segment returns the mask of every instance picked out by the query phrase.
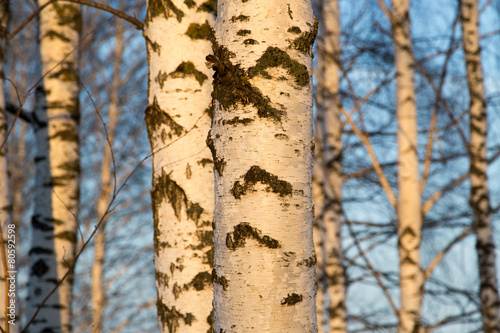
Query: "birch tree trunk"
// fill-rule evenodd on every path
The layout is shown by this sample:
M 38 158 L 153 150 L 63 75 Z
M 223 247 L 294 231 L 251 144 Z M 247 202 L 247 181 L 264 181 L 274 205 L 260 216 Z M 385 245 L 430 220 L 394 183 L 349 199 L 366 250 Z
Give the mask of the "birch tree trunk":
M 487 118 L 485 92 L 483 78 L 478 29 L 479 12 L 477 0 L 460 0 L 461 10 L 462 34 L 463 41 L 470 100 L 470 199 L 473 215 L 473 222 L 476 233 L 476 246 L 479 266 L 480 288 L 479 295 L 481 302 L 481 309 L 483 325 L 483 331 L 488 333 L 500 332 L 498 283 L 496 274 L 495 253 L 495 246 L 493 238 L 493 233 L 487 174 L 487 158 L 486 154 L 487 144 Z
M 162 332 L 212 332 L 213 323 L 212 306 L 213 291 L 211 273 L 213 265 L 213 236 L 211 228 L 213 217 L 213 163 L 210 152 L 205 143 L 211 120 L 211 83 L 210 74 L 204 63 L 205 57 L 211 50 L 211 33 L 210 24 L 214 22 L 211 2 L 149 0 L 144 35 L 147 42 L 149 69 L 149 105 L 146 111 L 146 123 L 153 156 L 153 190 L 151 195 L 153 208 L 156 278 L 158 293 L 158 315 Z
M 3 247 L 0 252 L 2 264 L 0 266 L 0 326 L 5 332 L 9 332 L 12 326 L 8 324 L 10 299 L 9 294 L 9 284 L 6 279 L 11 276 L 6 272 L 15 270 L 7 265 L 8 253 L 9 249 L 8 242 L 8 227 L 12 222 L 11 218 L 12 211 L 12 207 L 9 190 L 9 181 L 6 144 L 0 148 L 0 215 L 1 237 L 3 237 Z M 5 32 L 7 31 L 9 14 L 8 3 L 4 2 L 0 4 L 0 24 L 2 28 L 0 32 L 0 72 L 3 72 L 4 58 L 6 51 L 6 39 Z M 0 79 L 0 144 L 4 141 L 7 131 L 8 124 L 6 110 L 6 104 L 4 90 L 4 73 Z M 15 251 L 15 242 L 14 247 Z
M 340 38 L 341 32 L 338 0 L 322 0 L 321 37 L 319 47 L 319 70 L 322 76 L 319 84 L 320 102 L 318 106 L 318 116 L 322 121 L 324 173 L 325 177 L 325 198 L 323 215 L 325 231 L 323 245 L 325 249 L 325 275 L 328 291 L 328 322 L 329 332 L 347 332 L 345 301 L 346 297 L 345 282 L 345 271 L 343 265 L 343 253 L 341 245 L 342 207 L 342 128 L 340 114 L 341 103 L 339 95 L 340 53 Z
M 98 333 L 102 332 L 103 320 L 103 315 L 105 308 L 105 296 L 106 290 L 104 282 L 104 264 L 106 252 L 106 232 L 105 228 L 107 219 L 106 215 L 113 188 L 113 172 L 112 147 L 114 140 L 115 129 L 119 114 L 118 109 L 118 94 L 120 82 L 120 68 L 123 52 L 123 21 L 117 18 L 116 22 L 115 49 L 115 53 L 113 65 L 112 88 L 110 95 L 107 130 L 103 142 L 103 149 L 101 165 L 101 189 L 97 203 L 97 222 L 102 221 L 101 225 L 96 233 L 94 243 L 94 262 L 92 268 L 92 333 Z
M 37 110 L 35 116 L 37 122 L 36 131 L 38 151 L 35 161 L 37 170 L 35 210 L 32 220 L 32 246 L 30 252 L 30 278 L 28 314 L 30 319 L 41 305 L 40 311 L 29 328 L 29 332 L 71 332 L 71 309 L 73 277 L 70 275 L 42 307 L 41 303 L 67 271 L 74 260 L 76 237 L 79 191 L 79 141 L 78 134 L 79 112 L 79 83 L 77 50 L 81 25 L 79 6 L 65 3 L 55 3 L 46 7 L 40 14 L 40 45 L 41 53 L 44 89 L 38 89 Z M 39 6 L 47 2 L 39 0 Z
M 414 82 L 414 68 L 413 51 L 410 29 L 409 6 L 409 0 L 392 0 L 392 25 L 395 53 L 397 97 L 398 141 L 398 185 L 399 193 L 397 209 L 398 221 L 398 237 L 400 289 L 401 306 L 400 310 L 398 331 L 402 333 L 423 331 L 420 317 L 423 294 L 423 276 L 420 264 L 420 249 L 422 224 L 421 211 L 421 200 L 419 186 L 419 167 L 417 151 L 417 115 Z
M 212 151 L 215 170 L 215 211 L 214 222 L 215 260 L 213 273 L 214 287 L 214 332 L 317 332 L 315 297 L 315 255 L 312 231 L 313 212 L 311 182 L 313 146 L 312 111 L 311 48 L 317 32 L 317 23 L 314 19 L 310 1 L 293 0 L 286 3 L 276 0 L 232 1 L 219 1 L 214 50 L 214 55 L 207 56 L 207 66 L 214 68 L 214 96 L 215 113 L 207 143 Z

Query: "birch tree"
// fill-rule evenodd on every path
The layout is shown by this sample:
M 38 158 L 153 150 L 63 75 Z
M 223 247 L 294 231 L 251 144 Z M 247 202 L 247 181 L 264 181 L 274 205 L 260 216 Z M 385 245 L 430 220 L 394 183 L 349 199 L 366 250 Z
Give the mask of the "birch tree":
M 342 125 L 340 115 L 341 104 L 339 90 L 340 54 L 340 40 L 341 30 L 338 0 L 322 0 L 320 27 L 321 33 L 319 47 L 319 73 L 321 77 L 319 81 L 319 88 L 318 119 L 322 127 L 322 141 L 325 195 L 323 210 L 323 222 L 325 230 L 323 244 L 325 254 L 324 271 L 328 294 L 328 322 L 329 332 L 346 332 L 345 281 L 343 262 L 343 255 L 341 243 L 342 207 L 342 168 L 341 164 L 342 148 Z
M 213 162 L 210 152 L 205 143 L 211 120 L 211 80 L 204 62 L 211 49 L 211 29 L 209 25 L 213 23 L 214 1 L 171 1 L 149 0 L 144 35 L 147 42 L 149 69 L 149 104 L 146 110 L 146 123 L 153 156 L 153 190 L 151 194 L 153 208 L 156 278 L 158 293 L 158 314 L 161 330 L 165 332 L 212 332 L 212 297 L 213 236 L 211 228 L 213 217 Z
M 215 69 L 213 91 L 215 111 L 207 143 L 212 152 L 215 170 L 214 267 L 212 275 L 214 283 L 214 332 L 317 332 L 314 280 L 316 259 L 312 235 L 312 214 L 311 165 L 313 150 L 312 112 L 311 49 L 317 30 L 317 22 L 313 16 L 310 1 L 236 1 L 219 1 L 213 54 L 207 57 L 207 66 Z
M 421 200 L 419 184 L 419 164 L 417 152 L 417 115 L 414 82 L 414 63 L 412 51 L 412 42 L 410 30 L 409 0 L 392 0 L 392 28 L 395 54 L 396 78 L 396 104 L 398 127 L 397 137 L 398 145 L 398 201 L 397 205 L 398 227 L 398 238 L 400 290 L 400 297 L 401 305 L 399 313 L 399 325 L 397 330 L 401 333 L 422 331 L 420 315 L 423 293 L 423 276 L 420 264 L 420 248 L 422 227 L 421 206 Z
M 491 209 L 488 186 L 487 167 L 487 119 L 485 90 L 484 86 L 479 33 L 479 12 L 477 0 L 460 0 L 463 45 L 465 56 L 466 70 L 469 93 L 470 142 L 469 146 L 470 154 L 470 203 L 473 213 L 473 224 L 476 235 L 476 246 L 479 268 L 480 287 L 479 296 L 481 303 L 481 308 L 483 327 L 483 332 L 500 332 L 500 322 L 499 313 L 500 301 L 498 293 L 498 282 L 496 274 L 495 249 L 491 216 Z
M 78 136 L 79 106 L 78 46 L 81 21 L 79 6 L 65 3 L 55 3 L 46 7 L 40 14 L 40 43 L 43 77 L 43 87 L 37 90 L 37 109 L 35 113 L 38 152 L 35 160 L 37 171 L 35 209 L 32 221 L 32 243 L 30 253 L 30 273 L 28 318 L 31 318 L 39 311 L 29 328 L 30 332 L 54 331 L 61 332 L 71 332 L 72 277 L 64 280 L 53 295 L 42 305 L 44 299 L 66 273 L 73 263 L 75 250 L 79 193 L 79 140 Z M 46 1 L 40 1 L 39 6 L 43 5 Z

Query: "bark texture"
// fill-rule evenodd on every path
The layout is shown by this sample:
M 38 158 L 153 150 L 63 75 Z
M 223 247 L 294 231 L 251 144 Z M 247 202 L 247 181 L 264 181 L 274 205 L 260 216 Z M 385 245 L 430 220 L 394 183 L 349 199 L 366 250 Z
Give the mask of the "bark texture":
M 346 297 L 345 272 L 343 265 L 343 253 L 341 245 L 342 205 L 342 127 L 340 115 L 342 108 L 339 93 L 340 57 L 340 38 L 341 32 L 338 0 L 322 0 L 319 52 L 319 69 L 321 76 L 319 83 L 319 93 L 321 97 L 318 104 L 318 119 L 322 126 L 323 152 L 325 184 L 325 198 L 323 212 L 324 236 L 323 245 L 325 253 L 325 270 L 324 274 L 326 281 L 328 293 L 328 324 L 329 332 L 347 332 L 345 301 Z
M 409 0 L 392 0 L 392 25 L 395 54 L 397 96 L 398 144 L 398 188 L 399 194 L 397 208 L 398 222 L 398 237 L 400 289 L 401 304 L 398 331 L 402 333 L 411 333 L 423 331 L 420 317 L 423 293 L 423 276 L 420 264 L 420 250 L 422 225 L 421 208 L 421 199 L 419 185 L 419 167 L 417 151 L 417 114 L 414 83 L 414 66 L 412 41 L 410 31 Z
M 481 308 L 483 327 L 483 331 L 489 333 L 500 331 L 498 283 L 496 274 L 495 251 L 488 186 L 487 167 L 487 120 L 486 103 L 480 50 L 478 26 L 479 13 L 477 0 L 460 0 L 461 10 L 462 32 L 470 100 L 469 112 L 470 122 L 470 202 L 473 213 L 473 222 L 476 233 L 476 246 L 478 258 L 480 283 L 479 295 L 481 302 Z
M 311 50 L 317 30 L 317 23 L 313 16 L 310 1 L 293 0 L 286 3 L 275 0 L 234 1 L 224 0 L 219 2 L 215 33 L 214 54 L 207 57 L 207 65 L 215 70 L 213 92 L 215 112 L 207 142 L 212 151 L 215 170 L 215 208 L 214 225 L 215 259 L 213 272 L 214 288 L 214 332 L 317 332 L 315 296 L 315 255 L 312 232 L 313 212 L 311 184 L 313 145 L 311 58 Z
M 33 315 L 40 306 L 40 311 L 29 328 L 29 332 L 71 332 L 71 308 L 73 279 L 71 274 L 58 288 L 45 304 L 41 305 L 42 301 L 68 271 L 74 260 L 76 238 L 79 192 L 79 139 L 78 135 L 79 113 L 79 96 L 78 49 L 81 19 L 79 6 L 66 3 L 55 3 L 46 7 L 40 14 L 40 45 L 44 87 L 37 90 L 37 109 L 35 113 L 35 127 L 38 151 L 35 160 L 37 171 L 35 209 L 32 221 L 32 244 L 30 252 L 30 271 L 28 317 Z M 46 2 L 40 1 L 39 6 Z
M 213 234 L 211 229 L 213 217 L 213 162 L 211 154 L 205 143 L 211 120 L 211 81 L 210 72 L 205 65 L 205 56 L 211 52 L 211 27 L 214 19 L 213 2 L 171 0 L 173 1 L 149 0 L 144 35 L 147 41 L 149 68 L 149 105 L 145 113 L 146 123 L 153 156 L 153 184 L 152 199 L 155 235 L 154 236 L 156 276 L 158 294 L 158 315 L 162 332 L 213 332 L 212 302 L 213 291 L 211 274 L 213 265 Z

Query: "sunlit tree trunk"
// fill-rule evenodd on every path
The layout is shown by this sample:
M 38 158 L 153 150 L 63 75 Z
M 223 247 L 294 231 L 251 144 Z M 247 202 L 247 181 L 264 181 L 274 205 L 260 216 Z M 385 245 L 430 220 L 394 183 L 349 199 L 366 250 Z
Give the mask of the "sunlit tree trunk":
M 407 332 L 418 332 L 422 331 L 420 315 L 423 295 L 423 276 L 420 264 L 420 249 L 422 224 L 421 211 L 421 202 L 419 186 L 419 167 L 417 151 L 417 115 L 414 82 L 414 65 L 409 13 L 409 0 L 392 0 L 392 25 L 395 54 L 397 97 L 397 109 L 398 131 L 397 135 L 398 143 L 398 185 L 399 193 L 397 209 L 398 221 L 398 241 L 400 277 L 400 294 L 401 304 L 398 330 L 400 333 Z
M 9 285 L 6 279 L 11 276 L 7 272 L 16 270 L 7 265 L 8 254 L 9 250 L 8 237 L 8 228 L 12 221 L 11 219 L 12 207 L 9 190 L 9 181 L 6 144 L 0 148 L 0 223 L 3 240 L 3 248 L 0 253 L 0 326 L 4 331 L 9 332 L 11 326 L 7 322 L 10 318 L 8 317 L 10 300 L 9 295 Z M 7 31 L 7 25 L 9 14 L 8 3 L 4 2 L 0 4 L 0 24 L 2 28 L 0 32 L 0 72 L 3 72 L 4 58 L 6 50 L 6 40 L 5 31 Z M 8 122 L 7 123 L 6 104 L 4 90 L 4 74 L 0 79 L 0 146 L 7 134 Z M 14 246 L 13 250 L 15 251 L 15 244 L 11 242 L 11 246 Z M 15 315 L 14 309 L 13 314 Z
M 215 209 L 214 224 L 215 260 L 213 273 L 214 287 L 214 332 L 317 332 L 315 297 L 315 255 L 312 231 L 313 213 L 311 183 L 313 144 L 311 58 L 311 49 L 317 30 L 310 2 L 296 0 L 285 2 L 275 0 L 233 1 L 223 0 L 218 3 L 218 15 L 215 27 L 216 41 L 213 55 L 207 56 L 207 65 L 215 70 L 214 93 L 215 113 L 207 143 L 212 151 L 215 170 Z
M 205 142 L 210 126 L 212 112 L 210 95 L 212 88 L 210 74 L 204 63 L 206 57 L 211 51 L 211 32 L 210 25 L 213 21 L 212 2 L 149 0 L 144 34 L 147 44 L 149 68 L 149 104 L 145 114 L 153 160 L 153 189 L 151 194 L 153 207 L 156 278 L 158 293 L 158 315 L 162 332 L 213 332 L 212 297 L 213 236 L 211 228 L 213 217 L 213 160 Z
M 95 236 L 94 245 L 94 262 L 92 268 L 92 332 L 95 333 L 101 333 L 103 324 L 103 315 L 105 308 L 105 294 L 106 290 L 104 282 L 104 265 L 106 253 L 106 231 L 105 227 L 107 219 L 108 207 L 111 197 L 113 186 L 113 172 L 117 171 L 113 169 L 112 148 L 117 121 L 119 114 L 118 109 L 118 96 L 120 81 L 120 66 L 123 54 L 123 21 L 117 18 L 116 23 L 115 47 L 113 67 L 112 86 L 109 103 L 107 125 L 103 140 L 103 149 L 101 165 L 101 188 L 96 208 L 97 218 L 97 223 L 102 220 L 101 224 Z
M 322 0 L 321 36 L 319 46 L 319 69 L 321 77 L 319 81 L 319 93 L 321 97 L 318 107 L 318 117 L 321 121 L 323 138 L 323 152 L 325 183 L 325 198 L 323 214 L 325 232 L 323 244 L 325 251 L 325 275 L 328 291 L 328 322 L 329 332 L 346 332 L 345 283 L 345 276 L 343 264 L 343 254 L 341 244 L 342 207 L 342 168 L 341 164 L 342 148 L 342 128 L 340 116 L 339 78 L 340 66 L 340 21 L 338 0 Z
M 486 103 L 481 60 L 478 26 L 479 13 L 477 0 L 460 0 L 461 10 L 462 34 L 470 99 L 470 187 L 470 202 L 473 213 L 473 221 L 476 233 L 476 246 L 479 266 L 481 311 L 483 324 L 483 332 L 500 332 L 499 310 L 500 302 L 498 292 L 498 283 L 496 274 L 495 251 L 488 186 L 487 171 L 487 120 Z
M 43 10 L 40 15 L 40 45 L 44 88 L 38 91 L 37 111 L 35 115 L 38 150 L 36 159 L 37 175 L 35 210 L 32 220 L 32 245 L 30 253 L 29 319 L 40 306 L 39 313 L 29 328 L 29 332 L 71 332 L 72 274 L 60 285 L 56 293 L 42 306 L 41 303 L 58 282 L 68 271 L 74 260 L 76 238 L 79 191 L 79 141 L 78 134 L 79 112 L 79 100 L 78 47 L 81 22 L 79 6 L 66 3 L 54 3 Z M 40 6 L 47 1 L 40 1 Z M 46 104 L 41 102 L 45 98 Z

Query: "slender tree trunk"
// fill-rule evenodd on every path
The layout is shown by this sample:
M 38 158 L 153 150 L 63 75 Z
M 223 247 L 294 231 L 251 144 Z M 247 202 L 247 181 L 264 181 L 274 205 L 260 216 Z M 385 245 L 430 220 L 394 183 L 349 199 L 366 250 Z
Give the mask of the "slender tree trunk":
M 9 226 L 12 222 L 12 207 L 9 190 L 9 181 L 6 144 L 0 148 L 0 215 L 1 237 L 3 237 L 3 246 L 0 253 L 0 259 L 2 263 L 0 266 L 0 327 L 6 332 L 10 332 L 10 328 L 15 326 L 8 325 L 9 315 L 10 300 L 9 293 L 9 284 L 6 279 L 12 276 L 6 272 L 16 270 L 12 266 L 8 265 L 8 253 L 13 250 L 8 244 L 9 238 L 8 230 Z M 9 15 L 8 3 L 4 2 L 0 4 L 0 24 L 2 28 L 0 32 L 0 72 L 3 72 L 4 58 L 6 51 L 6 38 L 4 31 L 8 31 L 7 26 Z M 0 144 L 4 141 L 7 131 L 8 124 L 6 110 L 6 104 L 4 90 L 4 73 L 0 79 Z M 15 252 L 15 240 L 13 237 L 14 243 L 10 244 Z
M 275 0 L 259 0 L 239 2 L 224 0 L 219 2 L 214 54 L 207 57 L 207 65 L 215 70 L 213 98 L 216 111 L 207 142 L 212 151 L 215 168 L 215 211 L 214 224 L 215 260 L 213 273 L 214 287 L 214 332 L 317 332 L 315 297 L 315 255 L 312 232 L 313 212 L 311 184 L 313 145 L 311 58 L 311 49 L 317 30 L 317 23 L 314 19 L 310 1 L 293 0 L 286 3 Z
M 323 217 L 324 218 L 325 234 L 324 245 L 326 254 L 325 265 L 325 275 L 328 291 L 328 322 L 329 332 L 347 332 L 345 301 L 346 297 L 345 278 L 345 271 L 343 265 L 343 253 L 341 245 L 342 207 L 342 128 L 340 115 L 341 105 L 339 94 L 340 54 L 340 36 L 341 32 L 338 0 L 322 0 L 321 37 L 319 47 L 319 69 L 322 76 L 319 85 L 319 92 L 321 96 L 321 102 L 318 106 L 318 116 L 322 121 L 324 171 L 325 179 L 325 197 Z
M 41 305 L 40 311 L 29 328 L 30 332 L 52 331 L 57 332 L 71 332 L 71 308 L 73 279 L 71 275 L 59 287 L 56 293 L 42 306 L 41 303 L 73 264 L 75 251 L 79 192 L 79 141 L 78 134 L 79 112 L 79 80 L 77 60 L 77 50 L 81 25 L 79 6 L 66 3 L 55 3 L 46 7 L 40 14 L 40 45 L 41 53 L 44 89 L 38 89 L 37 111 L 35 115 L 38 122 L 36 130 L 38 149 L 36 160 L 37 176 L 35 210 L 32 222 L 33 233 L 30 254 L 29 318 Z M 40 1 L 39 6 L 46 2 Z
M 153 207 L 156 278 L 158 293 L 157 307 L 161 330 L 165 332 L 212 332 L 213 323 L 212 306 L 213 291 L 211 273 L 213 265 L 213 236 L 211 228 L 213 217 L 213 163 L 210 152 L 205 143 L 213 111 L 210 107 L 211 80 L 209 71 L 204 64 L 206 55 L 211 52 L 210 25 L 213 21 L 213 12 L 209 2 L 149 0 L 144 35 L 147 42 L 149 69 L 149 105 L 146 111 L 146 123 L 153 156 L 153 180 L 152 203 Z
M 102 223 L 95 236 L 94 245 L 94 263 L 92 267 L 92 333 L 98 333 L 102 332 L 103 320 L 103 315 L 105 308 L 105 294 L 106 290 L 104 282 L 104 265 L 106 250 L 106 232 L 105 227 L 107 219 L 106 215 L 113 186 L 113 174 L 112 151 L 111 151 L 114 140 L 115 129 L 119 114 L 118 109 L 118 94 L 120 82 L 120 66 L 122 59 L 123 51 L 123 24 L 122 20 L 116 19 L 115 54 L 113 66 L 112 87 L 109 104 L 108 113 L 108 121 L 106 133 L 103 142 L 103 151 L 101 165 L 101 191 L 97 203 L 97 223 L 102 219 Z
M 420 317 L 423 294 L 423 276 L 420 264 L 420 249 L 422 224 L 421 211 L 421 200 L 419 186 L 419 167 L 417 151 L 417 115 L 414 82 L 414 64 L 410 29 L 409 6 L 409 0 L 392 0 L 392 26 L 395 52 L 397 96 L 398 142 L 398 182 L 399 194 L 397 210 L 398 220 L 398 241 L 400 276 L 400 290 L 401 304 L 398 331 L 402 333 L 423 331 Z
M 470 202 L 473 213 L 473 221 L 476 233 L 476 246 L 479 266 L 481 311 L 483 324 L 483 331 L 489 333 L 500 332 L 498 282 L 496 274 L 495 253 L 495 246 L 493 238 L 493 233 L 487 174 L 487 158 L 486 154 L 487 144 L 487 118 L 485 92 L 483 80 L 478 27 L 479 13 L 477 0 L 460 0 L 461 10 L 462 34 L 470 99 L 470 189 Z
M 314 207 L 313 236 L 314 245 L 317 259 L 316 268 L 316 279 L 318 284 L 316 298 L 316 302 L 318 329 L 318 333 L 324 333 L 325 320 L 327 320 L 327 316 L 325 316 L 325 295 L 328 289 L 324 273 L 325 271 L 325 261 L 326 253 L 323 244 L 325 240 L 325 231 L 323 214 L 325 197 L 324 188 L 324 177 L 322 139 L 321 127 L 318 120 L 315 126 L 316 133 L 315 140 L 315 154 L 313 164 L 312 191 Z M 320 103 L 318 94 L 316 94 L 316 103 Z

